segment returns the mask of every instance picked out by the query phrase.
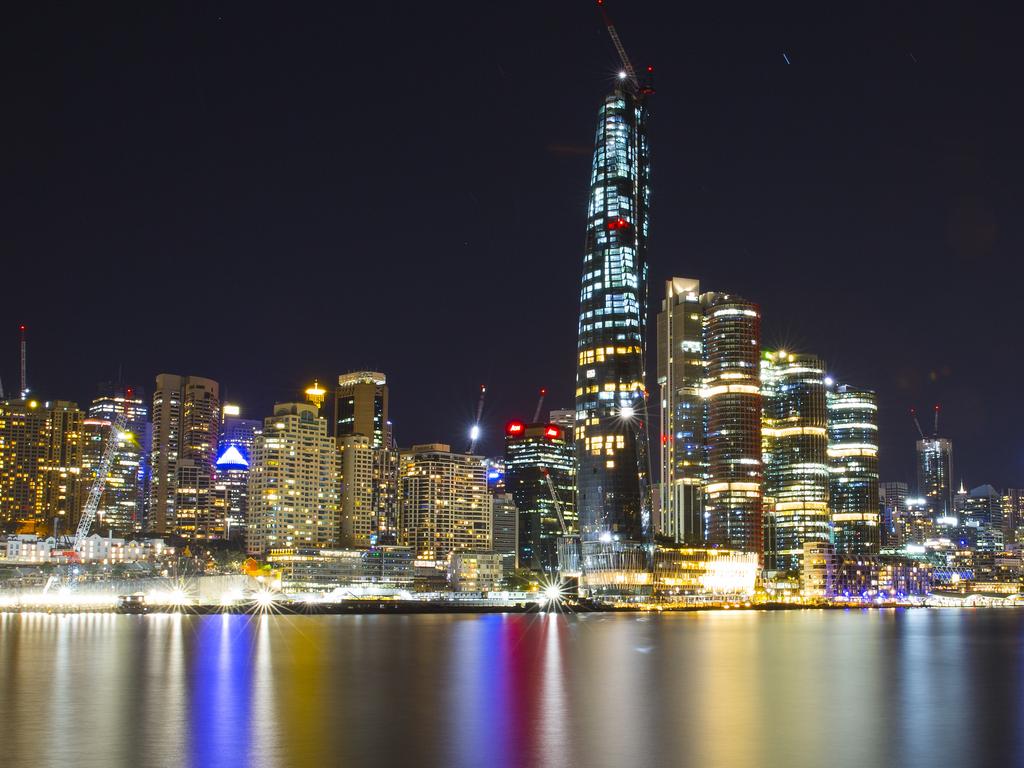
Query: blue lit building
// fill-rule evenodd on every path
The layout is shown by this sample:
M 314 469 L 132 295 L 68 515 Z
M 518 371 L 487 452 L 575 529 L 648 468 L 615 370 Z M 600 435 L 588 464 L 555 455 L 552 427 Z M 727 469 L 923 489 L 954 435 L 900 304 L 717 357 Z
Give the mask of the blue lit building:
M 248 512 L 248 484 L 249 466 L 256 437 L 262 430 L 263 424 L 260 420 L 240 418 L 240 409 L 237 405 L 225 404 L 222 410 L 222 420 L 215 463 L 215 503 L 221 510 L 224 523 L 225 538 L 244 537 Z
M 650 194 L 650 162 L 646 128 L 645 89 L 626 77 L 605 99 L 599 111 L 592 170 L 581 286 L 577 355 L 576 402 L 577 509 L 579 514 L 583 568 L 588 585 L 597 589 L 614 585 L 629 587 L 649 584 L 650 479 L 645 372 L 645 344 L 647 305 L 647 246 Z

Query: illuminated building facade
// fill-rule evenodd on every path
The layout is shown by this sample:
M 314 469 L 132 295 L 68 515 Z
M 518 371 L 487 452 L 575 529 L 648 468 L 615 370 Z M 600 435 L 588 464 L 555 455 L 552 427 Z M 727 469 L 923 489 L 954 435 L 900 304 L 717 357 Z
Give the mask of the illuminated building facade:
M 492 502 L 487 487 L 485 463 L 481 457 L 453 452 L 448 444 L 420 444 L 401 452 L 400 477 L 400 526 L 404 543 L 412 547 L 419 562 L 431 564 L 432 568 L 443 569 L 451 552 L 458 550 L 490 551 L 492 544 Z
M 1005 489 L 1002 499 L 1004 540 L 1007 547 L 1011 544 L 1024 544 L 1024 494 L 1024 489 L 1014 488 Z
M 87 437 L 84 448 L 85 453 L 92 450 L 92 459 L 84 453 L 84 461 L 98 461 L 97 431 L 102 431 L 117 414 L 124 414 L 130 439 L 120 441 L 120 447 L 98 511 L 105 524 L 113 527 L 116 532 L 125 535 L 136 534 L 144 530 L 147 517 L 150 474 L 149 463 L 152 446 L 152 425 L 149 420 L 149 410 L 141 389 L 109 383 L 100 384 L 98 395 L 89 406 L 86 424 Z M 134 465 L 137 472 L 133 488 L 128 474 Z M 102 423 L 89 425 L 90 420 Z M 85 486 L 87 495 L 90 479 Z
M 764 489 L 762 457 L 762 400 L 760 376 L 760 309 L 757 305 L 734 295 L 719 293 L 704 293 L 701 298 L 704 316 L 705 385 L 703 391 L 706 411 L 705 434 L 707 457 L 707 470 L 704 499 L 707 542 L 713 547 L 763 554 L 762 512 Z
M 1002 497 L 993 486 L 986 484 L 970 489 L 964 512 L 964 524 L 971 529 L 971 542 L 978 551 L 990 555 L 1003 549 L 1005 544 L 1004 537 L 1004 522 Z
M 659 533 L 682 545 L 699 546 L 704 543 L 704 483 L 706 471 L 705 404 L 703 395 L 704 377 L 704 314 L 700 299 L 700 283 L 695 279 L 675 277 L 667 281 L 665 295 L 657 321 L 657 371 L 661 397 L 661 522 Z
M 258 557 L 272 548 L 327 548 L 336 546 L 339 534 L 339 457 L 334 439 L 330 436 L 326 419 L 319 416 L 317 407 L 310 403 L 282 403 L 274 406 L 274 414 L 264 420 L 262 431 L 256 438 L 249 470 L 249 518 L 246 533 L 247 551 Z
M 151 455 L 150 510 L 149 527 L 161 534 L 174 533 L 186 537 L 215 537 L 223 534 L 223 521 L 216 521 L 217 507 L 214 490 L 214 469 L 217 453 L 220 416 L 219 383 L 203 377 L 158 374 L 153 398 L 153 446 Z
M 83 496 L 81 477 L 84 413 L 73 403 L 62 401 L 43 403 L 32 399 L 0 401 L 0 523 L 6 528 L 29 534 L 36 533 L 45 535 L 57 527 L 58 533 L 65 534 L 77 523 Z
M 578 521 L 574 501 L 576 478 L 572 444 L 568 441 L 565 429 L 555 424 L 526 424 L 520 421 L 511 421 L 506 426 L 505 447 L 506 489 L 512 496 L 518 512 L 518 556 L 520 567 L 529 568 L 539 573 L 554 574 L 558 566 L 558 538 L 563 535 L 563 522 L 568 535 L 578 532 Z
M 340 375 L 334 397 L 334 435 L 337 439 L 347 435 L 357 434 L 368 437 L 372 448 L 391 447 L 391 441 L 388 417 L 388 388 L 385 374 L 371 371 L 359 371 Z
M 263 422 L 259 420 L 242 418 L 240 405 L 226 403 L 222 407 L 222 414 L 215 467 L 216 501 L 221 507 L 218 517 L 224 520 L 225 538 L 244 538 L 248 513 L 248 481 L 250 464 L 256 437 L 262 430 Z
M 362 435 L 350 435 L 337 439 L 341 457 L 341 545 L 348 547 L 369 547 L 378 528 L 374 506 L 374 450 L 370 444 L 370 438 Z
M 878 439 L 877 396 L 871 391 L 841 385 L 827 391 L 828 425 L 828 454 L 830 471 L 829 506 L 835 546 L 839 555 L 877 555 L 880 547 Z
M 907 483 L 899 481 L 888 481 L 879 483 L 879 501 L 881 536 L 881 546 L 898 546 L 902 543 L 898 538 L 899 525 L 906 511 L 906 502 L 909 496 L 909 487 Z
M 773 570 L 799 571 L 805 541 L 830 541 L 829 499 L 828 428 L 824 365 L 816 356 L 778 352 L 765 352 L 761 367 L 763 394 L 763 451 L 765 478 L 765 496 L 772 500 L 766 511 L 765 542 L 766 567 Z
M 492 551 L 501 556 L 503 572 L 505 576 L 511 575 L 518 567 L 518 512 L 512 494 L 504 492 L 492 492 Z
M 131 535 L 141 529 L 141 498 L 142 488 L 140 480 L 145 454 L 133 431 L 117 434 L 118 445 L 114 460 L 106 479 L 97 512 L 97 519 L 94 529 L 98 532 L 112 532 L 116 535 Z M 111 438 L 111 420 L 91 416 L 84 419 L 82 427 L 83 437 L 82 480 L 84 485 L 83 503 L 96 476 L 96 471 L 108 442 Z
M 388 417 L 389 391 L 384 372 L 358 371 L 340 375 L 334 398 L 334 434 L 340 451 L 344 450 L 343 441 L 346 436 L 359 435 L 365 437 L 372 452 L 373 529 L 359 540 L 368 543 L 396 543 L 398 536 L 398 477 L 400 458 L 394 444 L 391 422 Z
M 647 246 L 650 194 L 650 162 L 646 128 L 647 111 L 642 93 L 624 81 L 603 103 L 599 112 L 591 176 L 578 331 L 576 394 L 577 509 L 579 516 L 584 572 L 611 567 L 615 571 L 650 571 L 647 543 L 650 536 L 649 467 L 645 378 L 645 342 L 647 303 Z
M 917 478 L 919 495 L 928 501 L 928 513 L 933 519 L 953 515 L 952 492 L 952 441 L 944 438 L 932 437 L 920 439 L 916 442 L 917 454 Z

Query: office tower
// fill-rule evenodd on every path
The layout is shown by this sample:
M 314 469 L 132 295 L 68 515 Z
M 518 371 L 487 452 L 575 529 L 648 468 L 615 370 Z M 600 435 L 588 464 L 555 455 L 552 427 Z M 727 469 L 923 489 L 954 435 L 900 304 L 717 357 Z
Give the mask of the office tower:
M 214 537 L 223 533 L 223 521 L 213 520 L 217 507 L 214 496 L 214 467 L 216 458 L 220 417 L 219 384 L 203 377 L 158 374 L 153 397 L 153 444 L 151 456 L 150 509 L 149 528 L 161 535 L 170 533 L 188 537 Z
M 137 532 L 141 513 L 141 486 L 140 479 L 145 455 L 133 432 L 129 430 L 113 436 L 118 442 L 118 447 L 104 485 L 97 512 L 97 517 L 94 530 L 98 532 L 110 531 L 118 537 L 128 537 Z M 84 487 L 82 498 L 83 503 L 92 484 L 96 479 L 96 470 L 99 465 L 108 442 L 112 438 L 112 424 L 109 419 L 89 416 L 82 423 L 83 444 L 81 477 Z
M 841 385 L 827 390 L 830 482 L 829 505 L 835 545 L 838 555 L 869 555 L 878 554 L 880 543 L 879 507 L 878 410 L 876 393 Z
M 106 382 L 99 385 L 97 397 L 93 399 L 88 409 L 88 417 L 83 423 L 86 436 L 83 451 L 83 461 L 90 466 L 83 465 L 83 479 L 86 495 L 93 476 L 85 477 L 100 459 L 102 452 L 101 446 L 109 433 L 109 427 L 116 414 L 125 415 L 128 435 L 120 438 L 118 452 L 105 486 L 98 513 L 104 525 L 110 527 L 119 535 L 128 536 L 141 532 L 145 525 L 150 478 L 149 459 L 152 448 L 152 426 L 149 420 L 148 407 L 141 389 Z M 136 474 L 133 482 L 130 476 L 133 466 Z
M 47 450 L 42 468 L 44 475 L 44 504 L 41 516 L 44 522 L 56 521 L 55 526 L 62 533 L 73 533 L 78 524 L 84 497 L 80 475 L 83 456 L 83 440 L 82 423 L 85 415 L 74 402 L 63 401 L 46 402 L 48 414 L 47 439 Z
M 389 392 L 385 374 L 371 371 L 359 371 L 340 375 L 334 397 L 334 434 L 341 451 L 344 436 L 359 435 L 366 437 L 373 452 L 373 508 L 374 530 L 371 535 L 375 543 L 394 543 L 397 539 L 399 457 L 394 445 L 391 422 L 388 417 Z
M 970 538 L 974 540 L 976 549 L 980 552 L 992 554 L 1003 550 L 1005 544 L 1003 531 L 1004 525 L 1002 497 L 993 486 L 986 484 L 971 489 L 964 510 L 965 526 L 971 530 Z
M 643 90 L 627 78 L 605 100 L 599 111 L 591 178 L 578 331 L 576 394 L 577 499 L 585 580 L 596 589 L 612 586 L 619 590 L 649 584 L 649 489 L 650 475 L 644 354 L 647 308 L 647 246 L 650 192 L 650 162 L 646 129 L 647 113 Z
M 263 421 L 242 418 L 240 405 L 226 403 L 222 406 L 217 455 L 215 462 L 215 501 L 221 508 L 216 517 L 224 519 L 224 537 L 244 539 L 248 512 L 248 479 L 251 459 L 256 437 L 262 431 Z
M 829 541 L 829 521 L 828 414 L 825 403 L 825 366 L 817 357 L 783 352 L 765 352 L 761 365 L 764 416 L 762 435 L 765 485 L 764 496 L 772 502 L 765 504 L 765 566 L 774 570 L 799 571 L 805 541 Z
M 897 547 L 903 544 L 898 535 L 901 528 L 901 521 L 906 509 L 906 504 L 909 494 L 909 487 L 907 483 L 898 481 L 888 481 L 879 483 L 879 506 L 881 518 L 881 546 Z
M 341 457 L 341 517 L 341 545 L 347 547 L 366 547 L 371 545 L 377 526 L 374 505 L 374 450 L 371 446 L 369 437 L 361 435 L 348 435 L 337 439 Z
M 500 494 L 506 492 L 506 467 L 504 457 L 499 458 L 489 458 L 485 460 L 488 488 L 493 494 Z
M 952 482 L 952 440 L 938 437 L 923 437 L 916 442 L 917 458 L 917 479 L 919 495 L 928 501 L 928 513 L 932 518 L 947 517 L 953 515 Z
M 62 401 L 43 403 L 32 399 L 0 401 L 0 524 L 8 530 L 45 535 L 54 531 L 60 534 L 69 534 L 77 524 L 83 497 L 81 478 L 83 440 L 82 423 L 85 414 L 73 403 Z
M 400 473 L 400 524 L 403 542 L 412 547 L 417 560 L 433 563 L 438 569 L 443 566 L 451 552 L 457 550 L 490 550 L 492 545 L 492 501 L 487 489 L 485 462 L 481 457 L 451 452 L 449 444 L 420 444 L 401 452 Z
M 1024 489 L 1014 488 L 1007 488 L 1002 496 L 1004 543 L 1007 548 L 1012 544 L 1019 545 L 1024 542 L 1020 540 L 1024 537 Z
M 575 411 L 568 409 L 554 409 L 549 411 L 548 423 L 554 424 L 566 430 L 566 438 L 569 443 L 574 442 L 573 433 L 575 426 Z
M 271 549 L 298 547 L 321 548 L 337 546 L 339 534 L 339 455 L 325 418 L 318 416 L 318 407 L 309 403 L 283 403 L 274 405 L 274 413 L 264 420 L 262 431 L 256 437 L 250 464 L 248 521 L 246 533 L 247 551 L 259 557 Z
M 512 494 L 503 492 L 492 493 L 492 551 L 501 556 L 503 575 L 509 577 L 518 567 L 518 512 Z
M 704 317 L 701 305 L 699 280 L 676 277 L 666 281 L 666 291 L 657 320 L 657 370 L 661 401 L 661 534 L 676 542 L 690 546 L 701 546 L 704 541 L 704 477 L 706 472 L 705 435 L 705 404 L 702 392 L 704 381 L 704 351 L 703 347 Z
M 511 421 L 506 425 L 505 448 L 506 489 L 512 496 L 518 512 L 518 558 L 520 567 L 529 568 L 539 573 L 554 574 L 558 567 L 558 539 L 564 534 L 575 534 L 578 529 L 578 520 L 573 500 L 576 478 L 572 448 L 563 429 L 555 424 L 526 424 L 520 421 Z
M 340 438 L 346 435 L 357 434 L 368 437 L 372 448 L 391 447 L 388 416 L 388 388 L 385 374 L 379 372 L 359 371 L 340 375 L 334 397 L 334 437 Z
M 705 401 L 707 468 L 705 488 L 705 512 L 707 540 L 711 546 L 761 554 L 763 550 L 762 510 L 763 494 L 762 437 L 761 433 L 762 405 L 760 374 L 760 311 L 758 306 L 737 296 L 719 293 L 704 293 L 700 299 L 704 310 Z
M 5 530 L 29 533 L 36 532 L 45 533 L 49 527 L 42 514 L 45 478 L 41 468 L 45 463 L 49 443 L 47 430 L 49 419 L 47 410 L 36 400 L 0 400 L 0 522 Z

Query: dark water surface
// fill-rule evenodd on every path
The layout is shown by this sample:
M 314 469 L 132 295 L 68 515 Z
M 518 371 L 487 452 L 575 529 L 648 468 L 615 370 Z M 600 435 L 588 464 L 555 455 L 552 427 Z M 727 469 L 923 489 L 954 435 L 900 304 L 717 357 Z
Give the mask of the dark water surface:
M 0 765 L 8 766 L 598 766 L 1024 766 L 1024 610 L 726 612 L 666 615 L 510 616 L 81 616 L 0 615 Z

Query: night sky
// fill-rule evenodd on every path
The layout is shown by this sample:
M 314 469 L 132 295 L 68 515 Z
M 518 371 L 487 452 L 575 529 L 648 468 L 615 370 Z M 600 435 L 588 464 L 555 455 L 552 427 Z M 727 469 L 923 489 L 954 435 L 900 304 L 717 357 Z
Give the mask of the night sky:
M 488 383 L 484 448 L 497 453 L 505 419 L 532 416 L 538 387 L 548 386 L 550 407 L 571 405 L 589 166 L 597 110 L 619 64 L 591 1 L 568 2 L 331 4 L 172 3 L 86 4 L 73 8 L 24 3 L 6 15 L 2 37 L 2 299 L 0 303 L 0 375 L 8 394 L 17 387 L 17 324 L 30 326 L 29 382 L 40 396 L 89 402 L 98 381 L 118 377 L 151 390 L 156 372 L 208 375 L 251 417 L 263 418 L 274 401 L 292 399 L 316 375 L 325 383 L 344 371 L 370 367 L 388 373 L 396 435 L 401 444 L 441 440 L 463 449 L 481 383 Z M 695 11 L 687 3 L 611 2 L 611 12 L 636 65 L 655 65 L 657 93 L 650 99 L 653 195 L 650 247 L 652 319 L 665 277 L 699 276 L 703 288 L 735 292 L 762 303 L 764 344 L 820 354 L 836 379 L 880 391 L 883 479 L 911 479 L 915 433 L 907 409 L 943 403 L 942 434 L 955 440 L 954 475 L 970 484 L 1024 485 L 1020 336 L 1024 161 L 1018 20 L 948 13 L 932 3 L 917 9 L 859 6 L 855 17 L 821 5 L 817 15 Z

